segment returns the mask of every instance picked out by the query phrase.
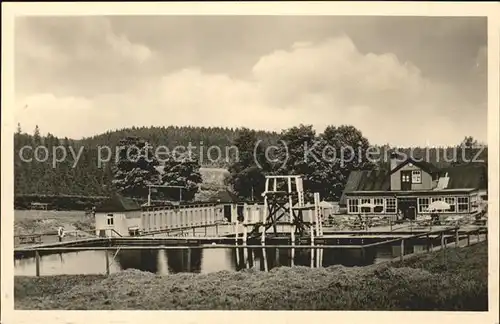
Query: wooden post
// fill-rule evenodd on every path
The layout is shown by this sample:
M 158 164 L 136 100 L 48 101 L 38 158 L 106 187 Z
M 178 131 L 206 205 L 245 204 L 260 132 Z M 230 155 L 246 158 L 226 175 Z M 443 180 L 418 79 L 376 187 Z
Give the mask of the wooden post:
M 247 227 L 250 210 L 247 204 L 244 204 L 243 215 L 244 219 L 243 220 L 243 245 L 246 246 L 247 244 Z M 246 265 L 247 268 L 249 268 L 248 248 L 244 248 L 243 251 L 243 260 Z
M 321 248 L 319 250 L 319 263 L 318 267 L 322 267 L 323 265 L 323 254 L 324 250 L 325 249 Z
M 315 251 L 314 247 L 312 248 L 311 249 L 311 256 L 310 267 L 313 268 L 314 266 L 314 257 Z M 314 246 L 314 228 L 311 224 L 310 228 L 311 234 L 311 246 Z
M 248 258 L 249 268 L 253 268 L 254 266 L 254 259 L 253 250 L 250 248 L 248 248 Z
M 264 265 L 264 271 L 268 271 L 267 259 L 267 255 L 265 245 L 265 233 L 266 231 L 265 224 L 263 224 L 262 229 L 261 241 L 262 249 L 262 261 Z
M 455 244 L 458 249 L 459 246 L 459 233 L 458 226 L 455 230 Z
M 467 233 L 467 246 L 470 246 L 470 233 Z
M 404 259 L 404 239 L 401 239 L 400 252 L 400 261 L 402 262 Z
M 295 247 L 295 232 L 294 219 L 293 202 L 291 194 L 292 192 L 292 182 L 291 178 L 288 178 L 288 190 L 289 196 L 288 209 L 290 220 L 289 218 L 290 225 L 291 243 L 292 247 L 291 252 L 291 264 L 292 268 L 294 266 L 295 252 L 294 245 Z
M 430 237 L 428 233 L 426 236 L 426 251 L 429 252 L 430 250 Z
M 477 242 L 481 241 L 480 240 L 480 231 L 478 228 L 477 233 Z
M 235 251 L 236 255 L 236 263 L 238 266 L 239 267 L 241 265 L 240 260 L 239 250 L 237 242 L 236 243 Z
M 217 222 L 215 225 L 216 232 L 216 236 L 218 236 L 219 231 Z
M 107 250 L 105 250 L 105 254 L 106 266 L 106 275 L 109 275 L 110 273 L 110 268 L 109 255 Z
M 38 251 L 35 251 L 35 261 L 36 271 L 36 275 L 37 277 L 40 276 L 40 256 Z
M 190 272 L 191 272 L 191 248 L 188 247 L 187 252 L 187 271 Z
M 315 250 L 315 260 L 316 266 L 318 269 L 321 265 L 321 250 L 318 248 L 313 249 Z
M 196 227 L 193 227 L 193 237 L 197 236 L 196 235 Z
M 275 266 L 278 267 L 279 265 L 279 248 L 276 248 L 275 251 Z

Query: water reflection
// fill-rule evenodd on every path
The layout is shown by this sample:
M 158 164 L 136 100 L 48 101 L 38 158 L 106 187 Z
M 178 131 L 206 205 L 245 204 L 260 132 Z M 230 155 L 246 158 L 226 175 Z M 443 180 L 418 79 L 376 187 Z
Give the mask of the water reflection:
M 286 248 L 278 249 L 266 249 L 267 260 L 263 261 L 263 253 L 261 248 L 247 249 L 246 253 L 243 248 L 235 249 L 198 249 L 194 248 L 181 250 L 120 250 L 106 252 L 102 251 L 88 251 L 42 255 L 40 259 L 40 275 L 72 274 L 104 274 L 106 269 L 106 260 L 105 253 L 108 253 L 111 273 L 127 269 L 136 269 L 153 273 L 170 274 L 184 272 L 207 273 L 225 270 L 236 271 L 246 268 L 254 268 L 264 270 L 264 262 L 267 262 L 268 269 L 281 266 L 291 266 L 291 250 Z M 362 250 L 356 249 L 324 249 L 322 253 L 321 265 L 325 267 L 337 264 L 348 266 L 362 266 L 385 261 L 400 256 L 400 246 L 381 246 Z M 15 275 L 35 276 L 35 260 L 33 256 L 21 259 L 15 260 Z M 294 265 L 310 267 L 311 263 L 311 249 L 295 249 Z M 405 246 L 405 254 L 421 251 L 424 247 L 418 246 Z M 318 257 L 317 250 L 313 255 L 315 264 Z

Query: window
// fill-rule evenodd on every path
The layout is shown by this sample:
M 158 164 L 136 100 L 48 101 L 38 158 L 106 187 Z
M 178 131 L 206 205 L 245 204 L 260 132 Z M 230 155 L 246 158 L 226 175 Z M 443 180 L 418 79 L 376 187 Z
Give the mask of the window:
M 432 197 L 432 202 L 438 201 L 442 201 L 444 199 L 441 197 L 434 197 L 433 199 Z
M 428 211 L 427 209 L 428 209 L 430 201 L 430 198 L 419 198 L 418 201 L 418 212 L 420 213 L 424 213 Z
M 450 209 L 446 210 L 446 212 L 455 212 L 456 210 L 456 202 L 455 197 L 446 197 L 445 196 L 444 201 L 450 205 Z
M 458 212 L 468 212 L 469 210 L 469 197 L 458 197 Z
M 402 180 L 402 182 L 409 183 L 410 181 L 410 176 L 408 175 L 403 174 L 401 178 Z
M 373 210 L 374 213 L 383 213 L 384 211 L 384 199 L 382 198 L 374 198 L 374 204 L 375 206 Z
M 416 183 L 418 184 L 422 183 L 422 175 L 421 170 L 413 170 L 412 173 L 412 183 Z
M 348 212 L 351 213 L 357 213 L 359 212 L 358 205 L 358 199 L 349 199 L 347 200 L 348 208 Z
M 396 198 L 387 198 L 386 201 L 386 212 L 389 213 L 396 213 Z
M 114 225 L 114 219 L 113 214 L 107 214 L 107 225 L 110 226 Z
M 242 222 L 244 219 L 244 206 L 242 205 L 238 205 L 237 208 L 237 217 L 238 221 Z
M 362 198 L 364 199 L 360 199 L 361 203 L 361 205 L 364 204 L 371 204 L 371 199 L 369 198 Z M 372 208 L 370 207 L 361 207 L 361 213 L 370 213 Z
M 227 221 L 231 221 L 231 205 L 224 205 L 223 208 L 223 216 Z M 205 216 L 208 222 L 208 216 L 207 218 L 208 213 L 207 209 L 205 212 Z

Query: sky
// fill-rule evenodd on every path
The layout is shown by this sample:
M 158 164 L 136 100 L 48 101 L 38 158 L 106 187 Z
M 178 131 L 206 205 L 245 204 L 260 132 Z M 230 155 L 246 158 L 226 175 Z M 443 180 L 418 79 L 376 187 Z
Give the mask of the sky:
M 485 143 L 487 138 L 487 27 L 485 18 L 459 17 L 237 16 L 83 16 L 79 17 L 29 17 L 15 18 L 15 72 L 16 120 L 24 131 L 31 133 L 37 124 L 43 134 L 50 133 L 60 137 L 81 138 L 124 127 L 178 125 L 244 127 L 277 131 L 301 124 L 312 124 L 319 134 L 328 125 L 355 125 L 372 144 L 413 145 L 456 145 L 467 135 Z

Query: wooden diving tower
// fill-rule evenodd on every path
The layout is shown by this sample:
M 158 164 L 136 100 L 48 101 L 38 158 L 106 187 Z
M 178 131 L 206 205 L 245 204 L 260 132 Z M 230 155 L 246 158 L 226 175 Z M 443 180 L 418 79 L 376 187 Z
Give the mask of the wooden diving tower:
M 250 219 L 249 214 L 245 213 L 243 224 L 243 241 L 246 242 L 248 237 L 253 238 L 260 237 L 263 248 L 263 253 L 265 253 L 265 244 L 266 236 L 269 234 L 276 236 L 286 233 L 278 233 L 278 224 L 288 223 L 290 230 L 290 242 L 292 247 L 296 245 L 302 238 L 309 237 L 312 245 L 314 245 L 314 237 L 320 237 L 323 235 L 322 218 L 320 211 L 320 200 L 319 193 L 314 193 L 314 204 L 306 204 L 305 201 L 302 176 L 298 175 L 275 175 L 271 176 L 266 176 L 265 189 L 263 193 L 264 201 L 264 210 L 261 220 Z M 291 248 L 291 263 L 293 266 L 295 254 L 295 249 Z M 309 210 L 309 219 L 304 219 L 304 213 Z M 250 232 L 248 234 L 248 228 L 252 228 Z

